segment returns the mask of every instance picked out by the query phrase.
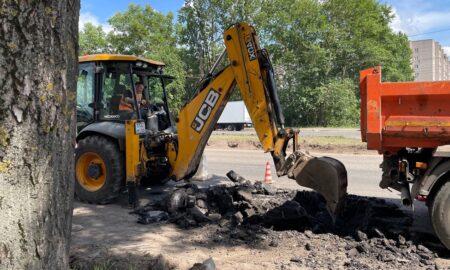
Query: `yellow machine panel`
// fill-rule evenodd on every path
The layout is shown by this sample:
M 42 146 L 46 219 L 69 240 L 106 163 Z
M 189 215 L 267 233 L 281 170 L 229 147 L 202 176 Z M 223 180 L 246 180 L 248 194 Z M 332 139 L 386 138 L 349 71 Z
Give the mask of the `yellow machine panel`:
M 267 100 L 266 86 L 264 85 L 263 76 L 257 53 L 260 49 L 256 34 L 253 28 L 245 23 L 240 23 L 238 27 L 233 27 L 224 32 L 224 39 L 234 76 L 244 102 L 248 110 L 260 142 L 264 151 L 274 151 L 274 139 L 277 133 L 275 124 L 269 116 L 273 114 Z
M 173 174 L 177 180 L 195 171 L 200 159 L 205 146 L 223 109 L 229 98 L 235 85 L 234 76 L 232 70 L 228 67 L 220 73 L 214 81 L 201 91 L 192 99 L 190 103 L 181 110 L 179 114 L 177 123 L 178 137 L 178 152 L 175 154 L 169 152 L 169 161 L 173 169 Z

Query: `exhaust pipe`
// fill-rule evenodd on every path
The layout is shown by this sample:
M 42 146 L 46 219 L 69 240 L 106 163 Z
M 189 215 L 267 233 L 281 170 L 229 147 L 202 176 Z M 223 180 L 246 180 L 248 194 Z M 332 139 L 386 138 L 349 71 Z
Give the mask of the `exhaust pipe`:
M 402 186 L 400 191 L 401 193 L 401 201 L 404 206 L 411 206 L 412 204 L 412 199 L 410 191 L 409 184 L 406 183 L 406 184 Z

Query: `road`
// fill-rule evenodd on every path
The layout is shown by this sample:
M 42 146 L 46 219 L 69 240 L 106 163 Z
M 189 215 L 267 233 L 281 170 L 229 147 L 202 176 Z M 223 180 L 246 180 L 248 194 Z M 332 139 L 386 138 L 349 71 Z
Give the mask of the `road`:
M 206 148 L 207 171 L 211 174 L 224 175 L 231 169 L 235 171 L 244 177 L 251 180 L 263 180 L 265 171 L 265 165 L 268 160 L 271 164 L 271 169 L 274 182 L 277 187 L 295 189 L 299 187 L 296 182 L 286 177 L 278 178 L 270 155 L 257 150 L 219 149 L 214 149 Z M 379 165 L 382 160 L 381 156 L 373 154 L 340 154 L 330 153 L 326 154 L 320 153 L 310 153 L 316 156 L 321 156 L 326 155 L 337 159 L 344 163 L 347 169 L 348 175 L 348 191 L 352 194 L 392 198 L 398 198 L 398 193 L 380 189 L 378 185 L 381 178 L 381 172 Z
M 356 139 L 360 140 L 361 138 L 360 130 L 355 128 L 299 128 L 301 137 L 307 137 L 318 136 L 322 137 L 333 136 L 333 137 L 337 136 L 341 136 L 347 138 Z M 213 132 L 213 134 L 239 135 L 245 136 L 252 135 L 256 135 L 254 128 L 246 128 L 241 131 L 230 131 L 218 130 Z

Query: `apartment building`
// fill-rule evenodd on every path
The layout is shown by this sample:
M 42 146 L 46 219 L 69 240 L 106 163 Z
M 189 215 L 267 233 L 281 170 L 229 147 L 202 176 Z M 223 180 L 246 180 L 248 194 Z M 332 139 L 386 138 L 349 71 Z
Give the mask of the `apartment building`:
M 414 73 L 415 81 L 431 81 L 450 80 L 450 65 L 449 58 L 443 50 L 441 45 L 437 42 L 428 38 L 427 40 L 410 41 L 410 46 L 412 50 L 412 66 Z

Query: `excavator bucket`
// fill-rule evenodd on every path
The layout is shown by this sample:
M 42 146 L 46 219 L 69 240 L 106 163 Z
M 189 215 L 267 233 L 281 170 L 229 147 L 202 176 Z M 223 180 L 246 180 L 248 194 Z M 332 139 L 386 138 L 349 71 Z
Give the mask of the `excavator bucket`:
M 288 176 L 296 181 L 299 185 L 310 188 L 320 193 L 325 199 L 327 203 L 327 208 L 334 221 L 342 208 L 347 192 L 347 172 L 344 165 L 338 160 L 328 157 L 322 157 L 318 158 L 309 156 L 308 158 L 304 158 L 293 167 Z

